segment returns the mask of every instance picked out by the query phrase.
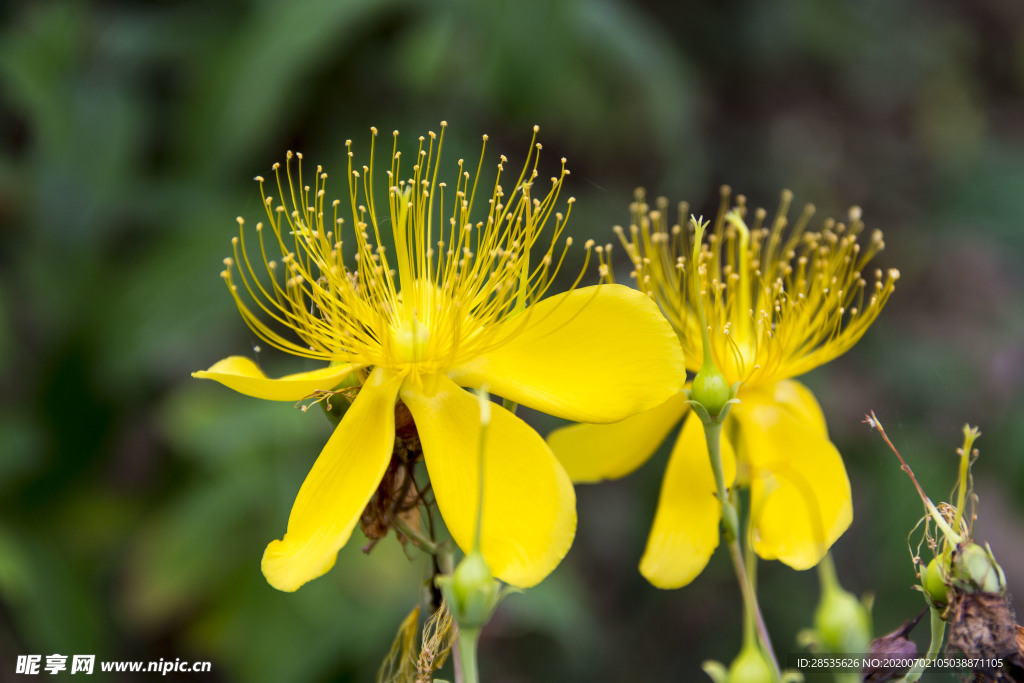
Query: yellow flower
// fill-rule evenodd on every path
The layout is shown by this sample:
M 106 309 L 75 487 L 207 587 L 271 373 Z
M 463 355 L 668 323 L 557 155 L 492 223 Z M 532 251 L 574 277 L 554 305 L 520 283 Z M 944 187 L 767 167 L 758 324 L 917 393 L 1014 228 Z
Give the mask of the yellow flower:
M 413 416 L 435 499 L 452 537 L 466 551 L 471 547 L 477 514 L 479 409 L 477 399 L 463 388 L 484 386 L 509 400 L 576 421 L 614 422 L 663 402 L 683 384 L 686 369 L 674 334 L 653 303 L 640 293 L 617 284 L 578 288 L 543 299 L 572 241 L 560 239 L 568 216 L 554 210 L 566 174 L 565 163 L 542 198 L 534 198 L 540 145 L 535 143 L 509 193 L 501 187 L 503 156 L 493 189 L 478 187 L 483 154 L 474 176 L 460 160 L 454 188 L 437 179 L 445 123 L 440 136 L 421 137 L 417 156 L 403 166 L 396 131 L 383 207 L 374 195 L 373 144 L 367 165 L 357 167 L 349 141 L 348 198 L 351 223 L 341 217 L 341 202 L 325 200 L 326 173 L 318 167 L 314 178 L 303 178 L 301 164 L 274 165 L 277 199 L 263 193 L 268 224 L 256 224 L 256 246 L 239 218 L 240 233 L 222 274 L 247 325 L 267 343 L 290 354 L 328 362 L 327 367 L 271 380 L 248 358 L 232 356 L 193 376 L 215 380 L 244 394 L 270 400 L 297 401 L 359 380 L 361 387 L 297 493 L 284 538 L 268 544 L 261 567 L 275 588 L 290 591 L 330 570 L 389 466 L 395 444 L 395 405 L 400 398 Z M 567 552 L 576 530 L 575 496 L 570 480 L 541 437 L 510 411 L 497 410 L 487 430 L 481 549 L 495 575 L 512 585 L 531 586 L 547 575 Z M 546 247 L 539 240 L 544 226 L 555 223 Z M 481 216 L 472 211 L 479 202 L 487 204 Z
M 777 559 L 798 570 L 813 567 L 848 526 L 852 518 L 850 486 L 841 457 L 829 439 L 823 414 L 812 392 L 793 378 L 844 353 L 864 334 L 892 293 L 899 272 L 875 270 L 870 283 L 862 274 L 884 243 L 877 230 L 861 245 L 860 209 L 851 209 L 848 225 L 828 220 L 817 232 L 806 229 L 814 209 L 809 205 L 791 228 L 786 222 L 792 194 L 784 191 L 777 216 L 766 226 L 764 209 L 756 210 L 752 226 L 745 225 L 746 207 L 742 195 L 731 212 L 729 188 L 723 188 L 719 213 L 700 250 L 698 276 L 710 332 L 712 359 L 730 383 L 743 382 L 725 425 L 722 454 L 727 485 L 749 486 L 751 542 L 762 559 Z M 688 416 L 670 457 L 640 572 L 654 585 L 665 588 L 685 586 L 701 572 L 718 544 L 721 512 L 701 423 L 694 413 Z M 691 371 L 699 370 L 702 343 L 693 290 L 686 285 L 694 230 L 684 228 L 688 205 L 679 205 L 680 224 L 667 226 L 667 201 L 661 198 L 652 211 L 638 190 L 629 232 L 615 228 L 634 266 L 632 274 L 641 289 L 655 299 L 678 334 Z M 686 396 L 680 393 L 656 408 L 614 425 L 575 425 L 551 433 L 549 443 L 575 482 L 586 482 L 624 476 L 647 460 L 687 411 Z M 606 278 L 612 280 L 606 249 L 598 249 Z

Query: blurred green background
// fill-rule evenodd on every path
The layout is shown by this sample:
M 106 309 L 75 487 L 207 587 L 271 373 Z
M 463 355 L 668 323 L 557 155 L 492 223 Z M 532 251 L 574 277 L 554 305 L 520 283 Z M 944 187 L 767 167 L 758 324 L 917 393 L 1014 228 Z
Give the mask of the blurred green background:
M 191 379 L 189 373 L 255 345 L 218 277 L 240 214 L 256 221 L 262 206 L 252 179 L 293 148 L 341 178 L 347 137 L 365 150 L 371 125 L 404 131 L 406 142 L 448 120 L 448 159 L 475 158 L 481 132 L 491 134 L 491 151 L 521 160 L 536 122 L 548 161 L 569 157 L 574 235 L 609 241 L 638 184 L 711 214 L 722 182 L 773 211 L 782 186 L 832 216 L 860 204 L 869 228 L 884 229 L 888 248 L 876 261 L 904 274 L 886 312 L 854 351 L 809 376 L 852 477 L 855 524 L 834 548 L 841 579 L 854 592 L 874 591 L 877 631 L 890 631 L 921 607 L 905 540 L 922 507 L 892 455 L 860 419 L 874 408 L 934 499 L 947 497 L 963 422 L 981 425 L 978 537 L 990 541 L 1017 595 L 1024 597 L 1024 5 L 1014 0 L 741 0 L 664 3 L 617 0 L 295 0 L 37 2 L 0 5 L 0 680 L 11 679 L 16 654 L 95 653 L 101 659 L 210 660 L 213 675 L 166 676 L 165 680 L 301 682 L 371 681 L 401 619 L 417 600 L 421 570 L 390 540 L 365 557 L 354 537 L 332 572 L 290 596 L 270 589 L 258 570 L 264 545 L 281 534 L 296 490 L 330 431 L 327 420 Z M 482 672 L 487 681 L 700 681 L 703 659 L 730 660 L 738 650 L 740 602 L 727 561 L 721 552 L 693 586 L 666 593 L 648 586 L 635 570 L 653 514 L 667 450 L 626 480 L 579 489 L 579 537 L 565 562 L 543 585 L 506 601 L 482 638 Z M 809 624 L 817 595 L 817 576 L 770 563 L 760 567 L 764 609 L 779 653 L 799 652 L 795 632 Z M 263 352 L 262 363 L 297 371 L 298 367 Z M 554 424 L 529 414 L 543 433 Z

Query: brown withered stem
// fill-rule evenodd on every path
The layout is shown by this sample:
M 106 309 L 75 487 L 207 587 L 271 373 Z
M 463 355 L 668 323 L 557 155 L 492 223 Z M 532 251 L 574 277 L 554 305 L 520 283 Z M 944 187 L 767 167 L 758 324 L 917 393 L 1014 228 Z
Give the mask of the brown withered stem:
M 414 545 L 431 554 L 435 554 L 436 546 L 434 539 L 430 509 L 433 501 L 429 497 L 429 484 L 421 488 L 416 479 L 416 468 L 423 455 L 417 431 L 410 412 L 403 402 L 399 401 L 395 407 L 395 440 L 391 460 L 376 492 L 362 513 L 360 525 L 369 542 L 361 549 L 368 554 L 380 539 L 385 537 L 392 528 L 399 541 L 403 546 L 411 541 Z M 426 515 L 421 515 L 420 508 L 422 504 L 426 510 Z M 426 520 L 427 532 L 423 531 L 422 520 Z

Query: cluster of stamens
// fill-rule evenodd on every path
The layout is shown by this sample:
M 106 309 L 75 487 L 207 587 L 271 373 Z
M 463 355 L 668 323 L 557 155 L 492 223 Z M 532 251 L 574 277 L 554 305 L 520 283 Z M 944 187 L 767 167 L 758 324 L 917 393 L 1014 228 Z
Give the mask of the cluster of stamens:
M 378 207 L 374 191 L 374 145 L 371 141 L 369 164 L 358 167 L 348 140 L 348 224 L 340 200 L 326 201 L 327 173 L 318 165 L 311 185 L 303 178 L 302 155 L 288 152 L 285 164 L 273 166 L 277 197 L 267 195 L 264 178 L 257 176 L 268 220 L 256 224 L 257 247 L 246 245 L 245 221 L 238 217 L 239 235 L 233 239 L 234 257 L 226 259 L 223 276 L 247 325 L 271 345 L 294 355 L 361 366 L 381 365 L 432 373 L 503 342 L 494 325 L 519 312 L 545 294 L 564 259 L 571 237 L 557 247 L 574 199 L 569 197 L 565 214 L 555 210 L 563 179 L 569 174 L 564 160 L 545 197 L 533 197 L 541 147 L 535 137 L 526 161 L 508 197 L 500 184 L 507 159 L 501 155 L 485 218 L 474 220 L 472 216 L 480 185 L 484 151 L 473 175 L 460 158 L 454 192 L 438 176 L 445 122 L 440 133 L 421 137 L 411 176 L 403 179 L 397 130 L 387 172 L 387 207 Z M 531 263 L 530 256 L 545 225 L 553 219 L 555 224 L 545 251 Z
M 784 190 L 778 211 L 769 225 L 765 209 L 757 209 L 749 226 L 746 199 L 723 186 L 719 210 L 700 247 L 697 272 L 708 323 L 714 361 L 730 381 L 785 378 L 800 375 L 844 353 L 864 334 L 892 293 L 899 271 L 874 269 L 870 282 L 863 274 L 872 258 L 885 247 L 881 231 L 873 231 L 863 245 L 860 241 L 864 228 L 859 207 L 851 208 L 847 224 L 829 219 L 817 230 L 807 230 L 815 208 L 808 204 L 792 226 L 787 217 L 793 194 Z M 614 228 L 634 268 L 630 274 L 640 288 L 658 303 L 680 336 L 688 362 L 696 365 L 702 357 L 702 342 L 690 275 L 695 231 L 687 203 L 678 204 L 678 222 L 668 225 L 668 200 L 657 198 L 653 210 L 646 202 L 643 190 L 637 190 L 629 229 Z M 611 244 L 597 250 L 604 278 L 612 281 Z

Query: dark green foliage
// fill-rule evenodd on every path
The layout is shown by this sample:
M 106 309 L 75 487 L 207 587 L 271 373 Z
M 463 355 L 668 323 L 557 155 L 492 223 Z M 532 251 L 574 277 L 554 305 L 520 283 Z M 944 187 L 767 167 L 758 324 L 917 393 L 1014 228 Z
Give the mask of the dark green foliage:
M 985 435 L 974 474 L 982 500 L 976 537 L 989 541 L 1007 573 L 1010 591 L 1024 596 L 1020 493 L 1024 488 L 1024 278 L 1024 10 L 1018 3 L 826 2 L 631 3 L 624 0 L 424 0 L 96 2 L 24 2 L 0 12 L 0 679 L 11 676 L 16 654 L 93 653 L 106 659 L 199 659 L 213 662 L 212 681 L 371 681 L 398 625 L 417 599 L 421 573 L 389 538 L 364 558 L 354 537 L 331 573 L 290 596 L 269 588 L 258 570 L 264 546 L 283 533 L 291 501 L 330 430 L 322 415 L 250 399 L 188 375 L 227 355 L 251 353 L 254 343 L 218 277 L 239 214 L 258 221 L 261 201 L 252 179 L 295 148 L 332 173 L 334 191 L 344 197 L 344 139 L 366 149 L 370 124 L 414 138 L 448 119 L 448 160 L 476 158 L 480 133 L 491 134 L 490 151 L 521 159 L 533 124 L 540 124 L 547 163 L 569 158 L 573 236 L 609 242 L 638 184 L 711 215 L 722 182 L 772 210 L 784 185 L 831 216 L 860 203 L 868 228 L 883 228 L 889 245 L 878 261 L 904 273 L 888 309 L 856 350 L 806 379 L 820 398 L 853 482 L 856 520 L 834 551 L 842 583 L 855 592 L 875 590 L 875 624 L 897 624 L 921 605 L 904 538 L 922 512 L 916 495 L 879 439 L 858 421 L 873 408 L 934 497 L 954 483 L 960 424 L 979 424 Z M 693 587 L 660 594 L 636 572 L 664 464 L 662 456 L 625 481 L 580 489 L 580 536 L 566 561 L 544 585 L 505 601 L 480 642 L 484 680 L 510 669 L 528 680 L 696 680 L 703 659 L 731 660 L 739 644 L 740 601 L 727 562 L 718 556 Z M 759 581 L 767 619 L 783 662 L 799 628 L 811 623 L 817 577 L 763 564 Z M 308 367 L 264 349 L 260 362 L 283 373 Z

